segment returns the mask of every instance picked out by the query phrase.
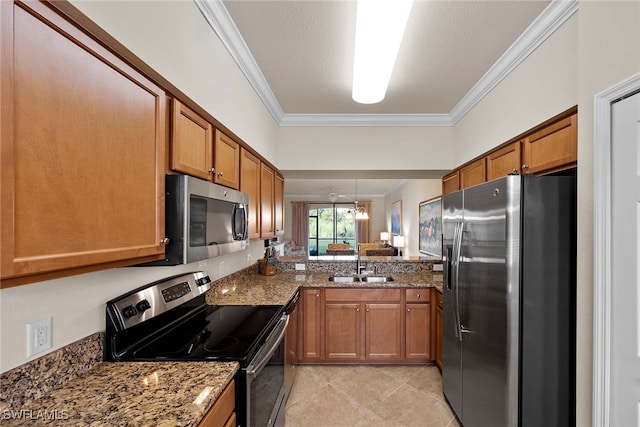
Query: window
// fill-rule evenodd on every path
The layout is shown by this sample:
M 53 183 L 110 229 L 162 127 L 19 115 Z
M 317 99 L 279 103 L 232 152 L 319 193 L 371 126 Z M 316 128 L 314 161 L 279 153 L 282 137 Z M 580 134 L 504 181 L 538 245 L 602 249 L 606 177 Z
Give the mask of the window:
M 311 203 L 309 211 L 309 255 L 325 255 L 327 247 L 329 243 L 348 243 L 352 248 L 356 249 L 356 230 L 354 217 L 348 218 L 346 214 L 349 211 L 353 212 L 354 206 L 352 203 L 339 204 L 315 204 Z

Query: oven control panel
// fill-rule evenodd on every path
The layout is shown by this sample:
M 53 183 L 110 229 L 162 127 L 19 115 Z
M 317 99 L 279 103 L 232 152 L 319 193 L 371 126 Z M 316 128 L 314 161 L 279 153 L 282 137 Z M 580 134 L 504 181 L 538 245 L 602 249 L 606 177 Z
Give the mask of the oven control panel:
M 120 331 L 141 323 L 184 303 L 202 294 L 211 288 L 211 280 L 206 273 L 201 271 L 171 277 L 149 284 L 130 292 L 107 303 L 107 315 Z
M 188 282 L 182 282 L 182 283 L 172 286 L 161 291 L 165 303 L 168 303 L 186 295 L 191 292 L 191 288 Z

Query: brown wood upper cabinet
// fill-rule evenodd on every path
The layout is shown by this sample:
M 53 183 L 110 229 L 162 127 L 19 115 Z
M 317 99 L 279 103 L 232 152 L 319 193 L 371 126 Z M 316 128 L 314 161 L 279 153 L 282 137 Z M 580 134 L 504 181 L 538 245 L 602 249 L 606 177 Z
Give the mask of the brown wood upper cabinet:
M 1 98 L 2 102 L 0 134 L 2 179 L 0 185 L 1 198 L 0 221 L 2 229 L 1 262 L 2 287 L 161 258 L 164 253 L 164 152 L 166 140 L 166 92 L 45 4 L 38 2 L 18 3 L 0 1 Z
M 208 121 L 174 98 L 172 105 L 172 130 L 171 153 L 171 168 L 175 171 L 180 172 L 207 180 L 211 180 L 213 165 L 213 151 L 212 147 L 213 127 Z
M 577 163 L 577 112 L 573 109 L 561 114 L 538 126 L 537 130 L 533 130 L 514 141 L 505 144 L 491 151 L 483 156 L 456 169 L 442 178 L 442 195 L 514 173 L 544 175 L 575 167 Z
M 485 158 L 481 158 L 465 166 L 460 169 L 460 189 L 464 189 L 484 182 L 486 181 L 486 162 Z
M 523 142 L 522 172 L 535 174 L 548 173 L 574 166 L 577 162 L 577 113 L 571 114 L 571 116 L 561 119 L 526 137 Z
M 271 238 L 275 236 L 275 213 L 274 209 L 275 191 L 275 171 L 266 164 L 261 162 L 260 177 L 260 199 L 261 206 L 260 213 L 261 221 L 260 234 L 261 238 Z
M 279 234 L 284 231 L 284 180 L 283 176 L 276 172 L 274 179 L 274 223 L 276 234 Z
M 240 158 L 240 191 L 249 194 L 249 235 L 250 239 L 256 239 L 260 238 L 260 188 L 261 162 L 259 158 L 243 147 L 242 146 Z
M 172 108 L 171 170 L 190 175 L 232 188 L 239 189 L 240 183 L 240 145 L 221 131 L 213 127 L 211 123 L 174 97 Z
M 516 141 L 492 152 L 486 156 L 487 168 L 487 181 L 488 181 L 511 174 L 516 174 L 520 172 L 521 158 L 521 141 Z
M 443 177 L 442 182 L 442 194 L 446 194 L 460 190 L 460 170 L 456 170 L 451 173 Z
M 235 189 L 239 189 L 240 175 L 240 145 L 221 131 L 217 129 L 215 130 L 214 153 L 214 173 L 213 171 L 214 182 Z

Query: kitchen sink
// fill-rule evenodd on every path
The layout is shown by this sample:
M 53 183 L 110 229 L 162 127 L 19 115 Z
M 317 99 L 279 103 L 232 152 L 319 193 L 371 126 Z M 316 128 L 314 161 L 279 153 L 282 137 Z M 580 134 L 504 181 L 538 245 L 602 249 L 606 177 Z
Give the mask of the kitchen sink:
M 391 282 L 395 280 L 391 277 L 385 276 L 363 276 L 360 281 L 367 282 Z
M 329 281 L 346 283 L 361 282 L 378 283 L 391 282 L 395 280 L 391 277 L 385 276 L 330 276 Z
M 359 282 L 360 278 L 356 276 L 331 276 L 330 278 L 329 276 L 329 281 L 346 283 Z

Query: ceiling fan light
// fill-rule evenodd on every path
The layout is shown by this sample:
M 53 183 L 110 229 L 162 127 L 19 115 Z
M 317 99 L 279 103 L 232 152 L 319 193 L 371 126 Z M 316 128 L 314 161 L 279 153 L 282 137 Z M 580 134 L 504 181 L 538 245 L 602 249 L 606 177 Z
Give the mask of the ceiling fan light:
M 385 98 L 386 92 L 413 3 L 413 0 L 358 0 L 357 7 L 356 29 L 354 59 L 352 97 L 355 102 L 365 104 L 371 104 L 379 102 Z

